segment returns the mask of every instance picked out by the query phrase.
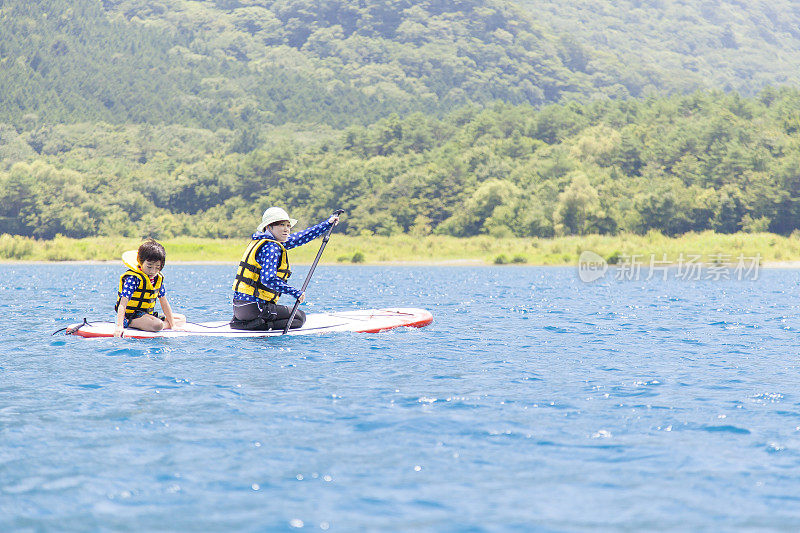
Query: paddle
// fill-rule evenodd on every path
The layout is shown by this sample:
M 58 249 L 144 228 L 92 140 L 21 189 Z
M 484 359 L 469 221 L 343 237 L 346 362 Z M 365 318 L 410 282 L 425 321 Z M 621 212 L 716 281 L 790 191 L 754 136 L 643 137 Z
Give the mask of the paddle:
M 304 294 L 311 278 L 318 263 L 335 225 L 332 225 L 324 236 L 321 246 L 303 284 L 300 292 Z M 287 334 L 290 328 L 290 326 L 297 311 L 299 304 L 299 299 L 297 299 L 295 303 L 286 325 L 283 331 L 283 334 Z M 332 215 L 341 215 L 345 211 L 341 209 L 337 209 Z

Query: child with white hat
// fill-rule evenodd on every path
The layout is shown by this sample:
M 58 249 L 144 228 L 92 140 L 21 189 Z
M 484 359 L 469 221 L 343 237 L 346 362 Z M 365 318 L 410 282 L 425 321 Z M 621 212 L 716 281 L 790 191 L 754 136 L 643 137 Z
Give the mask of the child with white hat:
M 285 282 L 291 274 L 287 250 L 305 244 L 325 234 L 328 229 L 339 222 L 339 215 L 333 215 L 325 221 L 297 233 L 290 233 L 291 228 L 297 223 L 297 219 L 292 219 L 284 209 L 277 207 L 271 207 L 263 213 L 262 220 L 247 247 L 239 264 L 233 286 L 233 306 L 234 314 L 230 324 L 233 329 L 255 330 L 284 329 L 291 313 L 290 307 L 277 304 L 278 299 L 283 292 L 295 296 L 301 304 L 305 298 L 304 293 Z M 291 328 L 301 327 L 305 321 L 305 313 L 299 309 L 291 323 Z

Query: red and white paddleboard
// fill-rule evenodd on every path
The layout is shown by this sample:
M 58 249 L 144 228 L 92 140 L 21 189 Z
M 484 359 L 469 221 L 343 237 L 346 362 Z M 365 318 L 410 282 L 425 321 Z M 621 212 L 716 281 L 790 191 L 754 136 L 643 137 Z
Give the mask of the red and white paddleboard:
M 423 327 L 429 325 L 433 320 L 432 314 L 427 310 L 414 308 L 387 308 L 366 310 L 308 314 L 303 327 L 289 330 L 288 335 L 298 335 L 321 334 L 336 332 L 351 332 L 376 333 L 400 327 Z M 158 332 L 150 332 L 129 328 L 124 330 L 123 337 L 128 338 L 146 339 L 153 338 L 168 338 L 194 336 L 247 337 L 261 337 L 282 336 L 282 330 L 250 331 L 231 329 L 227 321 L 188 323 L 179 330 L 166 329 Z M 115 325 L 113 322 L 91 322 L 84 324 L 72 324 L 67 328 L 67 333 L 87 338 L 113 337 Z

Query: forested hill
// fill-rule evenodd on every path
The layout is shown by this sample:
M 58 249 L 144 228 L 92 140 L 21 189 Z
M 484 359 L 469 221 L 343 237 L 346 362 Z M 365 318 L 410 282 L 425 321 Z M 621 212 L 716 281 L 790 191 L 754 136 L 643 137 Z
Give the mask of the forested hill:
M 348 212 L 341 229 L 352 234 L 436 233 L 459 236 L 482 234 L 532 236 L 570 234 L 660 231 L 670 235 L 707 230 L 729 233 L 744 230 L 789 234 L 800 227 L 800 90 L 766 90 L 752 99 L 733 93 L 705 92 L 667 98 L 553 105 L 537 110 L 529 105 L 463 108 L 441 120 L 418 113 L 405 117 L 392 116 L 367 127 L 351 127 L 313 143 L 296 135 L 266 138 L 257 150 L 239 152 L 230 132 L 168 127 L 81 124 L 53 127 L 31 135 L 0 127 L 0 161 L 18 161 L 5 171 L 0 166 L 0 232 L 49 238 L 57 234 L 78 237 L 95 235 L 244 237 L 251 232 L 266 206 L 283 205 L 306 226 L 340 207 Z
M 338 127 L 354 123 L 367 124 L 395 112 L 403 116 L 417 110 L 441 116 L 462 105 L 495 101 L 537 105 L 574 99 L 621 98 L 713 88 L 752 94 L 765 85 L 800 82 L 800 10 L 788 0 L 741 2 L 737 0 L 578 0 L 564 3 L 556 0 L 407 0 L 348 0 L 1 0 L 0 5 L 0 120 L 20 128 L 40 124 L 84 122 L 175 124 L 216 129 L 291 122 L 324 123 Z
M 625 86 L 630 94 L 684 92 L 702 88 L 732 90 L 751 95 L 768 85 L 788 84 L 797 85 L 800 80 L 800 4 L 791 0 L 518 0 L 554 33 L 586 51 L 589 57 L 587 70 L 601 72 Z
M 315 1 L 225 0 L 210 1 L 154 0 L 3 0 L 0 7 L 0 121 L 22 126 L 32 122 L 63 123 L 84 121 L 174 123 L 214 129 L 264 123 L 321 122 L 339 126 L 355 122 L 368 123 L 394 112 L 405 114 L 415 111 L 442 113 L 460 105 L 498 100 L 538 105 L 571 96 L 587 97 L 616 91 L 615 82 L 563 65 L 570 52 L 524 9 L 501 0 L 429 2 L 366 0 L 356 3 L 340 0 Z
M 1 0 L 0 5 L 0 123 L 13 123 L 17 128 L 32 129 L 49 124 L 103 121 L 113 123 L 180 124 L 216 129 L 301 119 L 313 122 L 341 122 L 357 110 L 366 111 L 377 103 L 374 99 L 344 85 L 332 89 L 292 68 L 265 66 L 255 71 L 242 62 L 229 60 L 212 52 L 207 55 L 191 53 L 192 31 L 127 20 L 122 15 L 109 11 L 113 6 L 94 0 Z M 141 1 L 155 9 L 161 4 Z
M 770 231 L 787 234 L 800 229 L 800 10 L 787 1 L 739 4 L 731 0 L 624 0 L 526 1 L 525 5 L 496 0 L 361 0 L 355 4 L 339 0 L 0 0 L 0 232 L 48 238 L 58 235 L 242 236 L 251 230 L 259 212 L 271 204 L 283 205 L 307 224 L 342 206 L 349 213 L 341 229 L 354 234 L 435 233 L 463 236 L 485 233 L 542 236 L 580 233 L 721 231 Z M 789 87 L 754 89 L 783 82 Z

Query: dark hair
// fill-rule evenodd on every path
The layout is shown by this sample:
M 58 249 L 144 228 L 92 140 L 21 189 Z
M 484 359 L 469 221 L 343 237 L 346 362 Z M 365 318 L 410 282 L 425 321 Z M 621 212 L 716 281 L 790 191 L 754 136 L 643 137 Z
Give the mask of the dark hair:
M 140 265 L 147 261 L 159 261 L 161 264 L 161 268 L 163 268 L 165 263 L 166 253 L 164 247 L 152 238 L 142 243 L 138 249 L 137 258 Z

